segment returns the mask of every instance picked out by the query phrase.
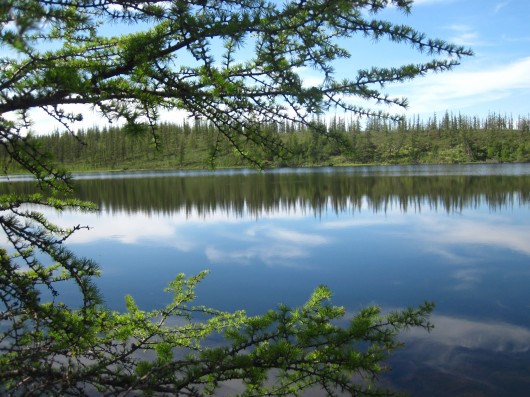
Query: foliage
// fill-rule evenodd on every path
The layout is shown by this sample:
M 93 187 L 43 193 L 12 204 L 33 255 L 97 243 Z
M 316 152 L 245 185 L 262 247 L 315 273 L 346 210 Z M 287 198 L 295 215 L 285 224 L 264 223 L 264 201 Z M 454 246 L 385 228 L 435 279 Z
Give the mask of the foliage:
M 110 122 L 124 120 L 131 137 L 149 133 L 154 146 L 160 145 L 156 124 L 161 110 L 180 108 L 213 124 L 215 139 L 208 152 L 214 160 L 224 138 L 238 154 L 260 167 L 265 156 L 283 154 L 286 145 L 262 126 L 286 122 L 306 126 L 328 138 L 321 124 L 313 121 L 313 116 L 335 107 L 358 115 L 388 116 L 380 112 L 350 104 L 349 98 L 406 106 L 406 100 L 388 97 L 382 90 L 383 84 L 403 81 L 431 72 L 445 71 L 458 64 L 459 57 L 472 54 L 470 50 L 428 38 L 409 27 L 369 18 L 389 5 L 409 13 L 412 0 L 331 1 L 311 0 L 281 2 L 258 0 L 183 0 L 146 2 L 117 0 L 0 0 L 0 145 L 7 155 L 6 168 L 12 161 L 34 175 L 42 190 L 38 195 L 1 195 L 0 223 L 9 243 L 0 253 L 0 374 L 2 393 L 15 395 L 122 394 L 133 391 L 192 394 L 212 392 L 223 381 L 239 379 L 246 385 L 245 394 L 296 394 L 314 385 L 333 395 L 336 390 L 354 395 L 379 394 L 370 384 L 387 354 L 399 345 L 396 333 L 409 326 L 431 327 L 427 321 L 430 305 L 381 317 L 375 308 L 363 310 L 344 328 L 335 324 L 345 312 L 328 304 L 329 291 L 320 287 L 302 309 L 282 308 L 255 319 L 187 305 L 194 297 L 193 288 L 204 274 L 188 279 L 180 276 L 169 286 L 174 298 L 166 308 L 148 314 L 127 299 L 128 313 L 111 313 L 105 309 L 94 282 L 100 270 L 93 261 L 77 257 L 64 246 L 69 236 L 83 226 L 64 229 L 49 222 L 38 210 L 42 205 L 61 211 L 70 208 L 92 210 L 92 205 L 72 199 L 73 186 L 68 173 L 54 165 L 46 151 L 32 135 L 34 110 L 39 110 L 61 123 L 74 137 L 73 126 L 83 117 L 74 105 L 90 105 Z M 419 51 L 440 57 L 418 65 L 360 70 L 352 77 L 341 79 L 334 71 L 334 62 L 351 56 L 339 43 L 357 34 L 407 44 Z M 322 83 L 306 87 L 300 73 L 305 68 L 312 68 L 322 75 Z M 224 346 L 204 348 L 208 335 L 224 334 Z M 62 302 L 62 290 L 76 288 L 81 296 L 77 302 Z M 261 148 L 254 154 L 246 150 L 247 141 Z M 113 35 L 124 28 L 130 33 Z
M 37 304 L 29 312 L 19 311 L 13 328 L 24 333 L 17 341 L 17 346 L 6 349 L 0 359 L 0 379 L 6 390 L 19 394 L 52 395 L 85 395 L 96 390 L 110 396 L 141 390 L 150 394 L 155 392 L 188 395 L 211 394 L 226 381 L 239 379 L 247 386 L 242 395 L 295 395 L 309 387 L 321 387 L 331 396 L 338 390 L 356 395 L 378 395 L 381 391 L 371 386 L 371 381 L 382 370 L 381 363 L 399 344 L 395 334 L 411 326 L 431 328 L 425 318 L 433 308 L 430 304 L 381 317 L 378 307 L 364 309 L 342 326 L 333 324 L 345 317 L 344 308 L 329 305 L 330 292 L 324 287 L 317 288 L 307 303 L 298 309 L 283 307 L 260 316 L 246 317 L 243 312 L 225 313 L 202 307 L 187 306 L 194 298 L 194 287 L 206 273 L 186 279 L 180 274 L 167 290 L 173 295 L 172 301 L 163 309 L 147 313 L 139 309 L 131 297 L 127 297 L 127 313 L 116 313 L 94 308 L 70 311 L 59 305 Z M 228 343 L 220 346 L 202 347 L 206 338 L 222 331 Z M 356 382 L 352 375 L 362 376 L 364 383 Z M 2 264 L 10 262 L 4 252 Z M 199 314 L 207 319 L 196 321 Z M 175 326 L 166 324 L 177 321 Z
M 456 65 L 461 56 L 470 55 L 471 51 L 442 41 L 429 39 L 409 27 L 368 18 L 388 6 L 394 6 L 405 12 L 410 12 L 412 0 L 378 0 L 353 2 L 344 0 L 272 2 L 257 0 L 148 2 L 69 0 L 59 2 L 30 0 L 18 1 L 4 0 L 0 18 L 2 25 L 0 40 L 9 53 L 1 59 L 0 87 L 1 91 L 0 114 L 17 113 L 13 122 L 2 119 L 2 139 L 11 156 L 20 157 L 17 145 L 28 146 L 20 137 L 21 130 L 30 126 L 30 109 L 39 108 L 68 127 L 84 116 L 67 107 L 72 104 L 91 105 L 110 121 L 125 119 L 131 132 L 141 132 L 145 127 L 151 130 L 154 142 L 158 143 L 155 124 L 160 109 L 181 108 L 197 118 L 205 118 L 216 126 L 219 139 L 226 138 L 240 155 L 259 165 L 260 159 L 245 151 L 245 142 L 253 142 L 276 153 L 282 152 L 282 144 L 259 128 L 262 123 L 293 122 L 319 129 L 319 124 L 312 121 L 313 115 L 335 108 L 357 115 L 384 116 L 384 113 L 353 105 L 349 98 L 406 106 L 406 99 L 388 97 L 381 89 L 385 84 L 399 82 L 431 72 L 445 71 Z M 417 65 L 411 64 L 393 68 L 371 68 L 343 78 L 334 71 L 335 62 L 352 56 L 339 43 L 357 34 L 376 40 L 385 39 L 410 45 L 418 51 L 441 57 Z M 300 73 L 305 69 L 313 69 L 322 75 L 322 83 L 306 87 Z M 134 33 L 112 36 L 106 23 L 109 19 L 116 25 L 135 25 Z M 216 154 L 217 146 L 213 146 L 212 157 Z
M 370 164 L 470 163 L 475 162 L 530 162 L 530 141 L 527 128 L 528 119 L 521 117 L 517 119 L 493 114 L 482 120 L 447 114 L 437 124 L 433 124 L 434 117 L 423 122 L 415 120 L 399 123 L 369 123 L 364 127 L 337 117 L 333 118 L 325 128 L 327 135 L 338 137 L 337 139 L 326 139 L 308 128 L 274 124 L 261 126 L 274 138 L 280 140 L 290 155 L 284 156 L 263 153 L 263 165 L 267 167 L 290 166 L 308 166 Z M 160 123 L 157 127 L 157 134 L 162 144 L 156 149 L 149 146 L 148 136 L 131 137 L 124 128 L 117 127 L 100 129 L 96 127 L 83 131 L 78 131 L 75 137 L 66 132 L 34 137 L 40 146 L 59 162 L 70 169 L 78 171 L 151 169 L 174 169 L 205 168 L 210 149 L 216 144 L 216 128 L 206 121 L 196 121 L 192 124 L 185 121 L 181 124 Z M 249 166 L 249 162 L 237 155 L 229 143 L 218 144 L 216 167 L 240 167 Z M 7 165 L 8 156 L 0 151 L 0 163 Z M 24 170 L 11 164 L 10 168 L 15 172 Z M 251 152 L 258 153 L 261 149 L 254 145 Z M 86 144 L 80 145 L 79 138 Z M 342 146 L 340 142 L 350 142 Z

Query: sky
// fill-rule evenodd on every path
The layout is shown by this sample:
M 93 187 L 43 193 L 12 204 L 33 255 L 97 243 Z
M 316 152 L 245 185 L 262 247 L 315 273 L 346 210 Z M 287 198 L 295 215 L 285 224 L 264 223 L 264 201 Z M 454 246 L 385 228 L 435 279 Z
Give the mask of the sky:
M 409 108 L 406 113 L 426 116 L 447 111 L 467 115 L 485 117 L 490 113 L 526 117 L 530 116 L 530 31 L 528 23 L 530 19 L 530 0 L 416 0 L 411 15 L 397 15 L 403 22 L 432 37 L 440 38 L 456 44 L 471 48 L 475 56 L 462 59 L 460 65 L 451 71 L 432 75 L 392 88 L 391 92 L 409 98 Z
M 530 13 L 530 0 L 416 0 L 411 13 L 406 15 L 394 8 L 387 9 L 375 17 L 400 24 L 408 25 L 432 38 L 436 38 L 467 47 L 474 51 L 474 56 L 462 58 L 460 65 L 448 72 L 428 75 L 409 82 L 386 86 L 386 91 L 393 96 L 408 98 L 409 106 L 406 110 L 395 107 L 382 109 L 391 113 L 403 113 L 411 118 L 418 116 L 424 119 L 447 112 L 469 116 L 477 116 L 483 119 L 492 113 L 515 117 L 530 117 L 530 30 L 528 24 Z M 337 74 L 349 77 L 354 76 L 358 69 L 376 66 L 394 66 L 429 61 L 430 57 L 420 54 L 405 44 L 390 43 L 384 40 L 377 42 L 361 37 L 356 37 L 344 44 L 353 57 L 336 65 Z M 35 113 L 34 117 L 36 133 L 62 128 L 56 123 L 43 114 Z M 77 107 L 84 115 L 84 121 L 77 123 L 76 128 L 86 128 L 102 124 L 102 118 L 84 108 Z M 321 77 L 308 69 L 299 71 L 307 86 L 321 81 Z M 174 121 L 185 117 L 183 111 L 162 112 L 162 121 Z M 343 112 L 337 111 L 336 115 L 343 116 Z

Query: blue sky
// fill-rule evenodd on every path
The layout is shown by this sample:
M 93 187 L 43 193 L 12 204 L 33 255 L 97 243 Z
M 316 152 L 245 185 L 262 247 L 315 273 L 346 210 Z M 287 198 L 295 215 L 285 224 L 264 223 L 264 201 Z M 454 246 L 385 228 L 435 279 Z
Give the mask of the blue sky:
M 416 0 L 411 14 L 407 16 L 390 11 L 384 14 L 394 21 L 400 20 L 431 37 L 439 38 L 473 49 L 475 56 L 462 59 L 462 64 L 450 72 L 432 75 L 404 84 L 392 87 L 391 92 L 398 95 L 408 97 L 410 106 L 407 113 L 426 116 L 447 111 L 468 115 L 485 117 L 489 113 L 496 113 L 529 117 L 530 113 L 530 6 L 530 0 Z M 388 53 L 400 58 L 399 54 L 404 48 L 400 45 L 400 50 L 392 49 Z M 385 62 L 377 50 L 376 61 Z M 406 56 L 418 57 L 405 50 Z
M 446 111 L 484 118 L 490 113 L 519 117 L 530 117 L 530 31 L 528 23 L 530 19 L 530 0 L 416 0 L 411 14 L 406 15 L 391 7 L 375 17 L 396 23 L 409 25 L 431 38 L 438 38 L 471 48 L 476 55 L 462 59 L 461 65 L 449 72 L 434 74 L 405 83 L 388 86 L 386 90 L 390 95 L 409 98 L 409 108 L 405 111 L 396 107 L 382 109 L 394 113 L 404 113 L 411 117 L 419 116 L 424 120 L 434 114 L 441 115 Z M 427 56 L 419 54 L 404 44 L 390 43 L 384 40 L 377 42 L 361 37 L 357 37 L 343 44 L 350 50 L 352 57 L 336 66 L 337 74 L 350 77 L 359 69 L 374 66 L 396 66 L 430 60 Z M 75 128 L 86 128 L 103 123 L 101 117 L 80 106 L 72 106 L 69 110 L 84 113 L 84 121 L 77 124 Z M 36 112 L 34 118 L 37 133 L 61 127 L 52 120 Z M 318 84 L 322 78 L 308 69 L 300 71 L 307 84 Z M 183 111 L 174 111 L 170 114 L 163 112 L 163 120 L 175 120 L 183 117 Z
M 388 86 L 386 90 L 393 96 L 409 98 L 409 107 L 406 111 L 396 107 L 382 109 L 394 113 L 405 113 L 411 117 L 419 115 L 424 119 L 446 111 L 484 118 L 491 113 L 526 117 L 530 116 L 530 30 L 527 23 L 530 18 L 530 0 L 416 0 L 411 13 L 407 15 L 394 8 L 387 9 L 374 17 L 410 26 L 432 38 L 437 38 L 470 48 L 474 51 L 475 56 L 463 58 L 460 65 L 449 72 L 434 74 L 405 83 Z M 358 69 L 374 66 L 396 66 L 430 60 L 428 56 L 419 53 L 406 45 L 393 43 L 383 40 L 378 43 L 360 36 L 343 43 L 353 56 L 336 65 L 338 75 L 352 77 Z M 317 84 L 323 79 L 308 69 L 300 72 L 308 85 Z M 167 119 L 174 120 L 174 115 L 166 115 Z
M 475 56 L 462 58 L 460 65 L 448 72 L 433 74 L 405 83 L 387 86 L 385 90 L 392 96 L 409 98 L 409 107 L 405 110 L 397 107 L 381 108 L 391 113 L 403 113 L 411 117 L 418 115 L 424 119 L 447 112 L 484 118 L 491 113 L 506 115 L 530 117 L 530 30 L 527 25 L 530 18 L 530 0 L 415 0 L 412 12 L 407 15 L 392 6 L 373 17 L 388 20 L 394 23 L 408 25 L 432 38 L 436 38 L 472 49 Z M 392 43 L 386 40 L 376 41 L 359 36 L 340 43 L 351 52 L 351 57 L 336 64 L 337 78 L 354 76 L 359 69 L 381 66 L 388 67 L 428 61 L 431 57 L 419 53 L 405 44 Z M 322 82 L 322 76 L 309 69 L 299 70 L 307 85 L 317 85 Z M 359 104 L 368 107 L 374 104 L 360 102 Z

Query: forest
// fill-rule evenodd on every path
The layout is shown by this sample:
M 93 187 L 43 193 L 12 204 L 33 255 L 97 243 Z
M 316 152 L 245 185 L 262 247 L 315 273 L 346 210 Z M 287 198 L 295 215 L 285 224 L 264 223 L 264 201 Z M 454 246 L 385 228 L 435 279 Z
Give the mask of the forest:
M 250 157 L 263 159 L 259 166 L 263 168 L 284 167 L 332 166 L 364 164 L 432 164 L 489 162 L 530 162 L 530 118 L 491 114 L 484 119 L 447 113 L 440 117 L 435 114 L 426 120 L 415 117 L 398 123 L 382 119 L 369 119 L 363 124 L 357 119 L 348 120 L 340 117 L 333 117 L 325 123 L 318 118 L 314 122 L 315 129 L 282 123 L 270 123 L 262 125 L 263 132 L 276 142 L 280 142 L 281 151 L 266 152 L 264 148 L 249 142 L 242 142 Z M 72 171 L 116 171 L 142 169 L 193 169 L 209 167 L 232 168 L 254 166 L 223 137 L 211 122 L 193 119 L 173 123 L 167 122 L 159 124 L 153 134 L 141 125 L 90 129 L 77 131 L 76 135 L 57 131 L 50 134 L 29 136 L 43 153 L 49 153 L 52 160 Z M 11 173 L 20 171 L 0 146 L 0 162 L 5 172 Z

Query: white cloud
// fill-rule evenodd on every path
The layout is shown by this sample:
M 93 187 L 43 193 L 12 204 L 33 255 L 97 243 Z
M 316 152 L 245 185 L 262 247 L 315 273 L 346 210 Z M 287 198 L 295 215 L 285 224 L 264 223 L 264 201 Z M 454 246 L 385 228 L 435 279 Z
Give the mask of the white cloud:
M 450 38 L 448 41 L 457 45 L 466 46 L 475 46 L 480 44 L 479 38 L 479 34 L 475 31 L 469 26 L 465 25 L 452 25 L 448 28 L 456 34 Z
M 70 125 L 72 130 L 76 131 L 80 129 L 88 129 L 96 126 L 101 127 L 109 124 L 107 120 L 100 114 L 94 110 L 89 105 L 75 104 L 61 106 L 65 113 L 71 113 L 74 115 L 82 114 L 83 119 Z M 65 129 L 64 125 L 56 120 L 45 112 L 44 110 L 37 108 L 31 110 L 29 114 L 32 121 L 31 131 L 39 135 L 48 134 L 54 131 L 64 131 Z M 14 114 L 8 115 L 9 119 L 14 119 Z
M 302 78 L 302 84 L 304 88 L 315 87 L 322 85 L 324 80 L 322 75 L 316 71 L 308 67 L 298 67 L 293 70 Z
M 494 13 L 498 13 L 502 8 L 506 7 L 509 3 L 508 1 L 502 1 L 496 5 L 494 9 Z
M 405 95 L 409 98 L 411 106 L 408 110 L 412 113 L 432 113 L 436 111 L 443 111 L 447 109 L 459 109 L 503 98 L 509 97 L 521 92 L 530 92 L 530 57 L 526 57 L 507 64 L 473 71 L 453 71 L 442 75 L 430 75 L 422 79 L 415 80 L 403 87 L 406 91 Z
M 67 113 L 71 113 L 74 115 L 82 114 L 82 120 L 72 123 L 70 126 L 73 131 L 77 131 L 81 129 L 85 130 L 95 127 L 102 128 L 106 126 L 118 126 L 123 125 L 124 120 L 122 119 L 115 121 L 111 124 L 102 114 L 89 105 L 77 104 L 71 104 L 60 107 Z M 30 115 L 32 122 L 31 131 L 39 135 L 48 134 L 54 131 L 65 131 L 64 125 L 56 120 L 41 109 L 36 108 L 30 111 Z M 164 122 L 179 123 L 189 118 L 189 113 L 181 109 L 166 110 L 162 109 L 159 114 L 160 116 L 159 122 Z M 10 120 L 16 120 L 15 114 L 12 112 L 3 114 L 3 116 Z

